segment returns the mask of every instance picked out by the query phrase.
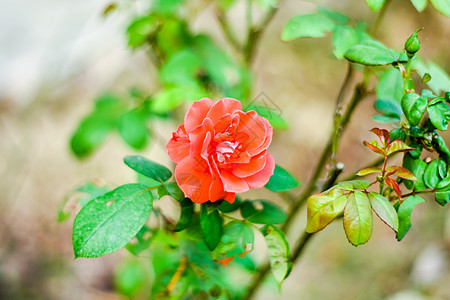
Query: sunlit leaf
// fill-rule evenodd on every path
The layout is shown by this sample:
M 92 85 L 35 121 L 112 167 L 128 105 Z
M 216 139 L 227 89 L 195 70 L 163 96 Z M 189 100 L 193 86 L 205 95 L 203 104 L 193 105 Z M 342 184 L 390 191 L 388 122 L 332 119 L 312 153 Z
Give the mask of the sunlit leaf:
M 364 141 L 363 144 L 369 148 L 372 151 L 383 156 L 387 155 L 386 154 L 385 150 L 383 149 L 382 148 L 377 141 L 372 141 L 368 142 Z
M 380 172 L 382 171 L 382 169 L 378 167 L 368 167 L 364 168 L 357 173 L 355 174 L 359 176 L 364 176 L 370 174 Z
M 149 137 L 149 131 L 147 127 L 146 120 L 144 115 L 134 110 L 131 110 L 122 115 L 118 121 L 118 125 L 119 133 L 125 142 L 130 146 L 135 149 L 139 150 L 145 148 L 147 145 Z
M 356 189 L 364 189 L 370 186 L 371 182 L 366 180 L 352 180 L 350 181 L 346 181 L 340 182 L 332 188 L 332 189 L 336 189 L 351 190 L 349 191 Z M 331 190 L 331 189 L 329 190 L 325 192 L 326 193 Z
M 91 201 L 82 209 L 75 219 L 73 229 L 73 242 L 75 257 L 98 257 L 110 253 L 119 249 L 126 245 L 138 232 L 142 227 L 149 216 L 152 206 L 152 197 L 150 192 L 146 190 L 146 186 L 139 184 L 126 184 Z
M 396 140 L 389 144 L 389 145 L 386 150 L 386 153 L 388 156 L 398 152 L 407 152 L 415 149 L 410 147 L 407 144 L 401 140 Z
M 397 212 L 387 198 L 378 193 L 370 192 L 368 195 L 372 208 L 380 219 L 390 227 L 396 232 L 398 231 L 398 217 Z
M 410 180 L 417 180 L 417 178 L 410 172 L 406 169 L 398 166 L 392 166 L 385 169 L 388 175 L 394 174 L 402 178 Z
M 411 213 L 414 208 L 417 204 L 425 202 L 425 200 L 421 197 L 417 195 L 413 196 L 411 196 L 404 200 L 400 205 L 398 209 L 399 225 L 399 227 L 397 235 L 397 239 L 398 241 L 402 240 L 411 227 Z
M 342 195 L 335 198 L 327 195 L 321 194 L 315 194 L 308 198 L 307 207 L 307 221 L 306 232 L 311 233 L 319 231 L 326 227 L 329 224 L 340 214 L 342 213 L 347 202 L 347 195 Z
M 348 200 L 344 210 L 344 227 L 346 235 L 350 243 L 355 246 L 366 243 L 370 239 L 372 232 L 373 223 L 372 216 L 372 210 L 369 199 L 365 193 L 359 192 L 357 191 L 348 195 Z
M 417 179 L 416 181 L 412 181 L 406 180 L 403 181 L 406 187 L 411 190 L 414 188 L 416 190 L 421 190 L 426 188 L 426 187 L 423 180 L 423 176 L 425 169 L 427 165 L 424 161 L 419 158 L 414 158 L 408 153 L 404 155 L 403 162 L 403 167 L 409 170 Z

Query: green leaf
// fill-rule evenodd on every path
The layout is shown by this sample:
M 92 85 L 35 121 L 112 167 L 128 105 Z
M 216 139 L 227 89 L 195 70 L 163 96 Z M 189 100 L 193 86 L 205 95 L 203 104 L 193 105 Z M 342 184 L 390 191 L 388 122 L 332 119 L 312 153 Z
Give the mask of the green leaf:
M 281 37 L 283 41 L 287 41 L 292 40 L 297 38 L 308 37 L 313 37 L 313 38 L 326 36 L 325 33 L 332 31 L 334 27 L 334 23 L 331 19 L 324 15 L 320 14 L 307 14 L 303 15 L 296 16 L 289 20 L 288 24 L 286 25 L 284 29 Z
M 253 250 L 254 238 L 254 234 L 252 228 L 248 225 L 240 221 L 234 221 L 227 223 L 224 227 L 223 234 L 219 245 L 213 251 L 212 255 L 215 260 L 219 260 L 228 257 L 233 257 Z
M 172 176 L 172 172 L 164 166 L 140 156 L 126 156 L 124 159 L 124 163 L 136 172 L 155 180 L 162 182 L 166 181 Z
M 164 197 L 162 196 L 168 195 L 178 201 L 182 201 L 185 197 L 183 192 L 181 190 L 176 182 L 168 182 L 163 185 L 161 185 L 158 189 L 158 194 L 159 198 Z
M 371 182 L 366 180 L 353 180 L 349 181 L 346 181 L 340 182 L 331 189 L 340 189 L 352 191 L 355 189 L 364 189 L 370 186 Z M 325 192 L 326 194 L 329 190 Z
M 402 112 L 400 105 L 403 94 L 403 81 L 402 76 L 399 70 L 394 68 L 390 68 L 383 72 L 379 79 L 376 90 L 377 102 L 380 100 L 389 101 L 393 107 L 387 110 L 383 110 L 376 108 L 381 111 L 387 113 L 395 113 L 401 116 Z M 387 106 L 387 104 L 384 105 Z
M 319 13 L 328 17 L 333 20 L 339 24 L 345 24 L 348 22 L 349 18 L 345 15 L 335 11 L 330 11 L 323 7 L 319 7 L 318 12 L 319 10 Z
M 373 223 L 372 216 L 372 210 L 370 202 L 366 194 L 361 192 L 357 191 L 348 195 L 348 200 L 344 210 L 344 227 L 346 235 L 350 243 L 355 246 L 366 243 L 370 239 L 372 232 Z
M 436 202 L 440 204 L 441 206 L 445 206 L 450 200 L 450 191 L 444 191 L 442 192 L 436 192 L 435 197 Z
M 250 106 L 246 107 L 246 111 L 252 110 L 256 111 L 259 115 L 267 119 L 272 126 L 276 129 L 286 129 L 288 128 L 288 124 L 286 120 L 282 117 L 278 111 L 274 111 L 269 107 L 260 106 L 260 105 L 251 104 Z
M 441 179 L 440 175 L 439 174 L 439 166 L 442 162 L 445 166 L 445 163 L 437 158 L 429 163 L 425 169 L 423 176 L 423 179 L 426 186 L 430 188 L 435 188 Z
M 435 128 L 442 131 L 447 130 L 448 125 L 448 121 L 450 117 L 450 109 L 447 104 L 440 102 L 428 107 L 429 118 L 431 123 L 432 123 Z
M 449 191 L 450 189 L 450 175 L 448 175 L 439 182 L 436 187 L 438 191 Z
M 250 222 L 258 224 L 278 224 L 283 223 L 286 219 L 286 215 L 284 211 L 276 205 L 270 202 L 262 200 L 247 200 L 242 203 L 240 207 L 240 211 L 243 218 Z
M 415 58 L 417 59 L 413 60 L 412 67 L 418 70 L 418 73 L 423 77 L 427 72 L 431 76 L 431 80 L 427 84 L 437 95 L 442 92 L 448 91 L 450 84 L 450 76 L 438 65 L 434 63 L 430 62 L 426 64 L 421 61 L 422 60 Z
M 281 167 L 277 165 L 276 164 L 274 171 L 274 173 L 270 178 L 268 182 L 265 186 L 268 189 L 272 191 L 278 192 L 283 191 L 287 191 L 297 187 L 300 185 L 299 181 L 292 176 L 288 171 Z
M 398 231 L 398 216 L 396 211 L 387 198 L 378 193 L 370 192 L 368 195 L 372 208 L 380 219 L 390 227 L 396 232 Z
M 162 68 L 160 73 L 161 79 L 164 83 L 168 84 L 172 84 L 181 86 L 185 85 L 186 86 L 197 85 L 197 81 L 196 76 L 202 67 L 202 62 L 200 58 L 197 54 L 190 50 L 184 50 L 175 54 Z
M 272 273 L 279 286 L 283 281 L 289 274 L 292 268 L 292 264 L 289 259 L 289 245 L 287 242 L 283 232 L 277 228 L 271 225 L 267 225 L 260 229 L 266 241 L 268 247 L 269 259 Z
M 119 249 L 126 245 L 138 232 L 142 227 L 148 218 L 152 207 L 153 200 L 150 192 L 146 190 L 146 186 L 139 184 L 128 184 L 117 188 L 114 190 L 89 202 L 79 213 L 74 221 L 73 232 L 73 242 L 75 257 L 98 257 L 110 253 Z
M 191 222 L 195 207 L 193 202 L 189 199 L 188 198 L 184 198 L 184 199 L 180 201 L 181 211 L 179 219 L 176 225 L 173 230 L 176 232 L 181 231 L 187 228 Z
M 125 247 L 128 251 L 134 255 L 138 255 L 142 252 L 150 247 L 153 237 L 154 230 L 149 227 L 145 225 L 139 230 L 139 231 L 136 235 L 135 239 L 133 239 L 128 243 L 127 243 Z
M 414 6 L 418 12 L 421 12 L 426 8 L 427 4 L 428 1 L 426 0 L 411 0 L 411 2 Z
M 242 201 L 239 196 L 236 195 L 235 197 L 235 201 L 232 203 L 227 202 L 229 201 L 223 201 L 219 207 L 218 209 L 222 212 L 225 213 L 229 213 L 234 211 L 238 209 L 240 206 L 242 202 Z
M 404 180 L 403 181 L 406 187 L 411 190 L 413 189 L 417 190 L 421 190 L 426 188 L 423 178 L 424 172 L 427 165 L 424 161 L 419 158 L 414 158 L 408 153 L 407 152 L 404 156 L 403 161 L 403 167 L 409 170 L 417 179 L 416 181 Z
M 370 9 L 374 11 L 378 11 L 384 4 L 386 0 L 366 0 L 367 5 L 371 8 Z
M 162 14 L 174 14 L 183 1 L 184 0 L 156 0 L 152 2 L 152 6 L 151 10 Z
M 183 103 L 188 101 L 192 101 L 192 99 L 198 99 L 203 96 L 205 92 L 198 86 L 193 85 L 191 86 L 177 86 L 169 87 L 165 89 L 159 93 L 155 95 L 151 102 L 150 108 L 153 113 L 158 114 L 162 114 L 167 113 L 173 110 L 179 106 Z
M 427 107 L 428 103 L 427 98 L 418 95 L 414 93 L 407 93 L 402 97 L 401 102 L 401 106 L 404 113 L 406 117 L 411 125 L 418 125 Z
M 397 239 L 398 241 L 402 240 L 411 227 L 411 215 L 412 211 L 417 204 L 425 202 L 425 200 L 421 197 L 417 195 L 413 196 L 411 196 L 404 200 L 400 205 L 398 209 L 399 225 L 399 229 L 397 235 Z
M 117 290 L 123 295 L 128 297 L 132 297 L 136 295 L 139 291 L 144 286 L 146 277 L 146 271 L 141 263 L 137 261 L 133 260 L 129 260 L 124 263 L 121 263 L 117 269 L 114 275 L 114 284 Z
M 131 110 L 120 117 L 118 125 L 119 132 L 121 136 L 126 143 L 133 148 L 137 150 L 141 150 L 147 146 L 149 135 L 149 131 L 147 127 L 146 120 L 145 116 L 135 110 Z
M 145 16 L 134 20 L 129 26 L 127 30 L 128 41 L 128 45 L 132 48 L 136 48 L 147 42 L 150 35 L 154 34 L 158 26 L 158 18 L 152 15 L 148 15 L 150 16 Z
M 344 56 L 344 57 L 351 62 L 357 63 L 370 66 L 376 66 L 390 64 L 398 61 L 399 56 L 395 51 L 390 49 L 371 45 L 356 45 L 348 49 Z
M 438 11 L 442 14 L 447 17 L 450 17 L 450 2 L 447 0 L 430 0 L 430 1 L 437 11 Z
M 215 249 L 220 242 L 223 231 L 223 220 L 218 210 L 215 210 L 209 213 L 206 207 L 202 205 L 200 220 L 201 229 L 204 241 L 208 247 L 211 251 Z
M 321 230 L 333 221 L 338 215 L 342 213 L 347 202 L 347 196 L 343 195 L 336 197 L 334 197 L 322 194 L 315 194 L 308 198 L 307 207 L 307 221 L 306 232 L 313 233 Z
M 348 49 L 357 44 L 360 41 L 356 32 L 352 27 L 345 25 L 336 25 L 333 32 L 333 38 L 332 43 L 335 48 L 334 55 L 339 59 L 343 59 L 345 54 Z

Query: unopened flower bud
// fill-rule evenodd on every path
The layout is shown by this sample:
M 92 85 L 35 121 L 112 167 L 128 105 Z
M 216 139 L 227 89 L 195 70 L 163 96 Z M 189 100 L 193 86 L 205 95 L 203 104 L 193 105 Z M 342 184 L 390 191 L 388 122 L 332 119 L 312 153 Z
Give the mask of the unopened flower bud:
M 410 58 L 414 56 L 416 52 L 418 52 L 420 48 L 420 43 L 418 37 L 417 38 L 418 33 L 421 29 L 421 28 L 417 30 L 409 37 L 405 43 L 405 49 L 407 53 L 408 57 L 410 57 Z

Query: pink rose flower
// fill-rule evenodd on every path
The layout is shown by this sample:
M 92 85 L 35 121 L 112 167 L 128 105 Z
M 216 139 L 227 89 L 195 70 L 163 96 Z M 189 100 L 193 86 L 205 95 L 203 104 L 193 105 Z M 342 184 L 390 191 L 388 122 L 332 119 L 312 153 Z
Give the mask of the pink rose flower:
M 175 178 L 179 186 L 186 196 L 196 203 L 212 202 L 223 199 L 233 204 L 235 197 L 235 193 L 241 193 L 253 188 L 261 188 L 266 184 L 273 173 L 275 165 L 273 157 L 267 150 L 272 138 L 273 128 L 266 119 L 260 116 L 254 111 L 243 112 L 240 101 L 230 98 L 221 99 L 215 103 L 206 97 L 192 104 L 185 116 L 185 123 L 180 125 L 167 144 L 166 148 L 170 157 L 177 165 L 175 169 Z

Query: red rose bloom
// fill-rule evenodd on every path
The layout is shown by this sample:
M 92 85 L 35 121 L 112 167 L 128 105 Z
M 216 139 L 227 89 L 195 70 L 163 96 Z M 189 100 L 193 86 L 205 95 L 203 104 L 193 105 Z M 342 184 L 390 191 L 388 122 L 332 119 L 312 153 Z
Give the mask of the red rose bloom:
M 206 97 L 192 104 L 185 116 L 185 123 L 179 126 L 166 146 L 169 156 L 177 165 L 175 169 L 175 178 L 182 191 L 195 203 L 201 203 L 223 199 L 231 203 L 235 200 L 235 194 L 247 191 L 251 188 L 261 188 L 266 184 L 273 173 L 275 164 L 272 156 L 267 150 L 272 138 L 273 128 L 266 119 L 260 116 L 254 111 L 243 112 L 240 101 L 230 98 L 224 98 L 215 103 Z

